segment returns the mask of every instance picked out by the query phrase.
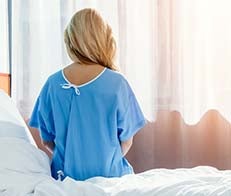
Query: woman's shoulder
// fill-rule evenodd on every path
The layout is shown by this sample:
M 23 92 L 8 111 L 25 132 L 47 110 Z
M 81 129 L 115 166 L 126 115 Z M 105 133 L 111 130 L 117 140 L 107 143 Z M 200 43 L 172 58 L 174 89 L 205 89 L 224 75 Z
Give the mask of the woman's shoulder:
M 52 73 L 49 75 L 47 80 L 48 82 L 52 82 L 62 79 L 62 69 L 61 69 L 57 71 L 53 73 Z
M 128 80 L 124 74 L 120 72 L 108 69 L 107 68 L 107 73 L 105 79 L 105 81 L 103 81 L 104 85 L 106 85 L 110 86 L 111 90 L 115 91 L 116 92 L 121 92 L 123 94 L 125 92 L 131 91 L 131 86 Z
M 45 81 L 45 82 L 42 88 L 42 92 L 46 92 L 51 90 L 51 88 L 52 90 L 54 86 L 57 86 L 57 83 L 61 83 L 62 79 L 62 70 L 59 70 L 49 75 Z
M 50 74 L 47 78 L 43 86 L 43 88 L 48 89 L 52 88 L 53 86 L 57 86 L 57 83 L 62 83 L 62 70 L 59 70 L 55 72 Z
M 109 80 L 114 80 L 119 83 L 123 83 L 128 81 L 127 80 L 124 74 L 118 71 L 110 70 L 112 69 L 107 69 L 108 77 L 109 78 L 111 79 Z

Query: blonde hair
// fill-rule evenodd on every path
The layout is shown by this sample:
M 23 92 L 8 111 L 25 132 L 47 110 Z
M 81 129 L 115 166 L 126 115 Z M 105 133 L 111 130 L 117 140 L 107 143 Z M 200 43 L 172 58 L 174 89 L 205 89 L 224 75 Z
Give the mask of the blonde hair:
M 64 32 L 64 39 L 69 57 L 75 62 L 82 64 L 99 64 L 105 67 L 109 68 L 113 70 L 117 70 L 117 69 L 114 63 L 114 60 L 116 52 L 116 44 L 115 40 L 113 36 L 111 27 L 107 24 L 96 10 L 89 8 L 78 11 L 79 12 L 75 13 Z

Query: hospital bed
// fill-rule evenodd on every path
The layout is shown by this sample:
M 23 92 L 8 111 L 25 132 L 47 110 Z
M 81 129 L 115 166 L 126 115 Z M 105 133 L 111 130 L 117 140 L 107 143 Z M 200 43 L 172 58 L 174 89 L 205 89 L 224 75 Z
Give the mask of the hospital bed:
M 202 166 L 189 169 L 153 169 L 142 173 L 124 176 L 120 178 L 109 178 L 97 177 L 89 179 L 85 181 L 76 181 L 68 177 L 61 181 L 53 179 L 50 175 L 50 161 L 47 155 L 42 151 L 38 149 L 26 125 L 12 101 L 4 92 L 0 90 L 0 179 L 0 196 L 53 196 L 67 196 L 107 196 L 111 195 L 116 196 L 164 196 L 185 195 L 189 196 L 194 195 L 213 195 L 225 196 L 223 195 L 231 196 L 231 170 L 226 170 L 222 171 L 212 167 Z

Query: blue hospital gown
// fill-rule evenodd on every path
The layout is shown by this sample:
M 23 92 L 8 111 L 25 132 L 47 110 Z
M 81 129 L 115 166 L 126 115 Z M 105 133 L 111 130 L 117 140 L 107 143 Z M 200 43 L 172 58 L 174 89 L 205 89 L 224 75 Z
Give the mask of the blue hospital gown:
M 31 127 L 35 127 L 39 129 L 41 138 L 45 141 L 55 141 L 55 147 L 52 159 L 51 166 L 52 176 L 57 179 L 57 171 L 62 170 L 65 176 L 71 177 L 77 180 L 84 180 L 94 176 L 117 177 L 127 174 L 133 173 L 133 169 L 126 159 L 122 154 L 120 142 L 130 139 L 138 130 L 144 126 L 146 121 L 143 115 L 133 92 L 126 79 L 119 73 L 105 68 L 98 77 L 82 85 L 77 86 L 70 83 L 65 77 L 62 69 L 49 77 L 41 91 L 36 103 L 29 123 Z

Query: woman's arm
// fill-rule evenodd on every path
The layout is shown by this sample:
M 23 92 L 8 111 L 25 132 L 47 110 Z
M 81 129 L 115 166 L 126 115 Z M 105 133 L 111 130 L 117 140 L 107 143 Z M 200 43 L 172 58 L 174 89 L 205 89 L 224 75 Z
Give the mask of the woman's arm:
M 55 145 L 56 144 L 52 141 L 42 141 L 42 143 L 51 154 L 53 154 L 54 149 Z
M 129 140 L 121 142 L 121 147 L 123 156 L 125 156 L 127 154 L 131 147 L 133 142 L 133 138 L 132 136 Z

